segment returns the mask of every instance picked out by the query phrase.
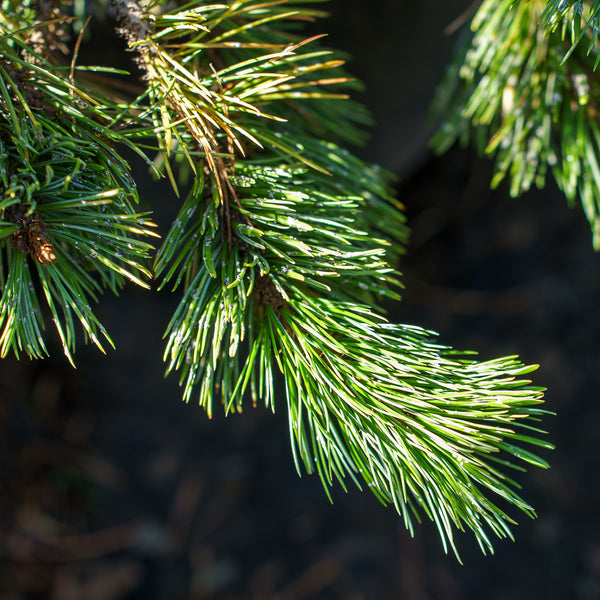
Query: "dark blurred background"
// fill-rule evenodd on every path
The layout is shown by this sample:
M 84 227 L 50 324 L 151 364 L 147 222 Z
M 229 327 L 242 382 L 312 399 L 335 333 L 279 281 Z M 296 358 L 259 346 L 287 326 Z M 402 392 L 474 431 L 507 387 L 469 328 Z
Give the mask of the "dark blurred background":
M 383 507 L 368 493 L 336 491 L 331 506 L 316 477 L 297 477 L 291 456 L 284 409 L 274 416 L 262 408 L 210 421 L 198 406 L 182 404 L 176 377 L 163 378 L 161 337 L 176 301 L 167 291 L 156 295 L 129 287 L 118 298 L 104 297 L 97 309 L 118 349 L 104 357 L 91 347 L 80 347 L 74 371 L 55 345 L 52 359 L 41 361 L 5 359 L 0 364 L 0 600 L 530 600 L 600 599 L 600 405 L 597 397 L 600 318 L 600 257 L 592 251 L 589 229 L 580 209 L 570 209 L 554 186 L 511 200 L 504 189 L 489 191 L 491 165 L 458 148 L 437 159 L 428 153 L 425 113 L 455 39 L 443 32 L 470 5 L 470 1 L 338 0 L 329 3 L 331 18 L 320 26 L 331 33 L 330 44 L 351 52 L 350 70 L 368 84 L 363 97 L 377 120 L 372 141 L 360 154 L 399 173 L 398 194 L 405 205 L 413 237 L 402 266 L 406 291 L 392 318 L 439 331 L 441 341 L 458 348 L 478 350 L 482 358 L 518 353 L 524 362 L 540 364 L 534 383 L 548 387 L 546 408 L 557 413 L 543 422 L 557 450 L 543 454 L 553 467 L 546 472 L 535 468 L 517 476 L 524 497 L 537 508 L 538 519 L 521 521 L 514 530 L 516 541 L 497 541 L 495 555 L 483 557 L 470 534 L 458 537 L 463 564 L 444 554 L 433 525 L 425 522 L 411 539 L 393 509 Z M 166 197 L 169 187 L 143 180 L 141 194 Z

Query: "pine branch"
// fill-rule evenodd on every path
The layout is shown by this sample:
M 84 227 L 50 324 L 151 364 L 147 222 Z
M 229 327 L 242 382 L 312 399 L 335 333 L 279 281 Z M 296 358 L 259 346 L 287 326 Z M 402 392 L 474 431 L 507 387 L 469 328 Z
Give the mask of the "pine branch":
M 184 176 L 192 181 L 177 217 L 157 253 L 153 273 L 182 298 L 166 330 L 166 370 L 178 371 L 185 401 L 196 398 L 210 416 L 218 402 L 226 413 L 241 410 L 247 397 L 274 410 L 280 401 L 275 385 L 275 372 L 283 374 L 292 448 L 298 469 L 318 473 L 329 496 L 334 482 L 364 484 L 383 502 L 394 504 L 408 528 L 423 514 L 435 522 L 445 547 L 455 550 L 454 530 L 471 529 L 483 550 L 493 550 L 490 535 L 509 536 L 512 519 L 499 503 L 511 504 L 533 517 L 533 509 L 515 492 L 516 484 L 499 469 L 521 468 L 514 460 L 546 468 L 546 462 L 522 446 L 551 447 L 532 424 L 541 418 L 542 390 L 523 378 L 534 369 L 511 357 L 482 363 L 433 342 L 431 333 L 416 327 L 388 323 L 381 308 L 382 300 L 399 300 L 400 275 L 395 268 L 408 238 L 400 203 L 392 196 L 389 175 L 344 151 L 338 144 L 361 141 L 368 114 L 347 96 L 357 85 L 345 73 L 341 55 L 321 47 L 319 37 L 303 39 L 298 26 L 322 15 L 311 0 L 240 0 L 208 5 L 196 0 L 183 6 L 160 0 L 144 5 L 129 0 L 114 0 L 119 29 L 143 72 L 144 91 L 129 100 L 116 100 L 71 69 L 58 66 L 31 47 L 21 30 L 36 20 L 14 6 L 13 27 L 0 38 L 0 132 L 3 191 L 1 307 L 2 351 L 23 350 L 34 356 L 45 354 L 40 297 L 47 303 L 70 359 L 75 345 L 74 320 L 80 320 L 90 340 L 110 339 L 86 303 L 107 286 L 115 292 L 125 279 L 144 285 L 151 227 L 148 217 L 133 210 L 138 197 L 125 162 L 113 146 L 120 142 L 139 153 L 149 133 L 156 136 L 159 153 L 156 163 L 179 191 Z
M 509 0 L 486 0 L 474 16 L 471 27 L 472 33 L 457 52 L 438 91 L 433 110 L 445 119 L 431 143 L 437 151 L 444 152 L 457 140 L 464 144 L 472 138 L 480 152 L 495 158 L 495 171 L 492 188 L 507 178 L 512 196 L 517 196 L 535 186 L 544 187 L 549 169 L 571 205 L 579 198 L 592 230 L 594 249 L 600 249 L 600 212 L 598 200 L 600 196 L 600 130 L 598 124 L 598 103 L 600 83 L 594 69 L 598 54 L 595 48 L 588 55 L 578 47 L 571 47 L 569 61 L 564 64 L 565 50 L 563 41 L 558 33 L 548 35 L 538 24 L 545 8 L 541 0 L 517 3 Z
M 348 84 L 340 60 L 289 33 L 288 19 L 312 15 L 278 2 L 276 12 L 250 0 L 221 7 L 195 5 L 145 19 L 152 25 L 131 46 L 144 65 L 155 105 L 154 121 L 167 170 L 172 147 L 188 160 L 195 182 L 157 256 L 156 271 L 165 285 L 183 289 L 182 299 L 167 329 L 166 359 L 169 371 L 178 370 L 186 402 L 195 396 L 210 416 L 216 399 L 227 412 L 242 409 L 245 393 L 275 410 L 274 376 L 277 370 L 284 376 L 292 444 L 297 466 L 318 472 L 327 491 L 334 481 L 364 481 L 380 500 L 393 503 L 411 530 L 413 517 L 421 511 L 437 523 L 444 545 L 454 548 L 453 529 L 471 528 L 483 549 L 493 549 L 487 532 L 508 536 L 509 516 L 486 496 L 492 492 L 532 515 L 532 510 L 514 491 L 512 482 L 495 469 L 490 454 L 508 455 L 497 460 L 506 467 L 513 456 L 543 467 L 545 462 L 521 447 L 523 442 L 550 447 L 545 441 L 519 433 L 520 422 L 539 419 L 540 390 L 517 378 L 533 369 L 510 359 L 487 363 L 450 358 L 448 349 L 432 344 L 423 330 L 388 324 L 376 313 L 381 297 L 397 298 L 398 275 L 387 260 L 401 254 L 406 232 L 401 215 L 380 173 L 333 145 L 314 139 L 316 133 L 341 140 L 356 139 L 354 121 L 364 114 L 336 109 L 345 102 L 345 92 L 329 93 L 327 87 Z M 334 69 L 335 77 L 324 77 L 322 73 Z M 159 73 L 155 63 L 170 65 Z
M 444 543 L 453 546 L 453 527 L 472 529 L 483 548 L 493 548 L 487 533 L 509 536 L 509 517 L 487 497 L 490 491 L 532 515 L 532 509 L 515 494 L 512 483 L 490 463 L 490 453 L 503 453 L 545 467 L 545 462 L 520 447 L 522 442 L 551 447 L 545 442 L 519 432 L 520 422 L 540 417 L 541 390 L 518 378 L 532 370 L 512 358 L 484 363 L 450 356 L 449 349 L 432 344 L 428 333 L 418 328 L 388 324 L 363 302 L 389 292 L 387 286 L 396 279 L 384 260 L 386 243 L 357 228 L 355 216 L 362 199 L 331 196 L 322 191 L 306 170 L 239 166 L 238 197 L 241 215 L 249 218 L 252 228 L 241 217 L 235 224 L 236 241 L 231 252 L 219 232 L 214 203 L 200 211 L 198 189 L 189 196 L 163 248 L 157 271 L 166 273 L 165 281 L 186 282 L 187 290 L 169 326 L 166 356 L 170 370 L 179 369 L 186 402 L 194 395 L 211 415 L 215 398 L 219 398 L 227 411 L 242 410 L 243 395 L 248 388 L 255 403 L 260 401 L 275 410 L 274 372 L 284 373 L 290 429 L 298 470 L 302 461 L 308 472 L 317 471 L 327 489 L 337 480 L 345 487 L 345 477 L 364 482 L 383 502 L 393 502 L 411 531 L 413 518 L 420 510 L 437 522 Z
M 2 248 L 0 319 L 0 355 L 23 351 L 34 358 L 48 354 L 42 333 L 44 326 L 41 296 L 44 300 L 68 358 L 72 363 L 76 340 L 75 322 L 79 321 L 87 338 L 103 350 L 105 341 L 112 346 L 112 341 L 90 307 L 105 286 L 116 292 L 126 279 L 147 287 L 143 280 L 151 274 L 144 264 L 152 246 L 142 238 L 154 235 L 146 214 L 136 212 L 137 193 L 126 162 L 113 148 L 112 143 L 121 139 L 95 119 L 101 112 L 100 107 L 88 104 L 92 99 L 69 83 L 60 67 L 51 66 L 44 57 L 34 52 L 18 34 L 0 36 L 0 127 L 1 235 L 5 242 Z

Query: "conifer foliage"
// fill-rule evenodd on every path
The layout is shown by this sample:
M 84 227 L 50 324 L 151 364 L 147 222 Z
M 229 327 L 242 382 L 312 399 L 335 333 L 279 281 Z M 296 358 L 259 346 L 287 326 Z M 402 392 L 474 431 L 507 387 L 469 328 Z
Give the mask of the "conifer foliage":
M 596 71 L 600 58 L 598 46 L 600 2 L 577 0 L 484 0 L 473 17 L 470 30 L 464 35 L 438 92 L 434 110 L 442 116 L 443 123 L 433 141 L 433 147 L 444 153 L 457 139 L 465 143 L 472 138 L 480 151 L 495 158 L 494 187 L 508 179 L 511 196 L 517 196 L 535 186 L 544 188 L 549 171 L 572 206 L 579 199 L 592 230 L 594 249 L 600 250 L 600 131 L 597 100 L 600 93 L 600 80 Z
M 317 472 L 329 496 L 335 483 L 345 489 L 347 481 L 369 488 L 382 502 L 394 504 L 409 531 L 422 514 L 435 522 L 445 547 L 455 549 L 455 530 L 472 530 L 483 551 L 493 549 L 490 535 L 511 536 L 511 504 L 533 517 L 534 511 L 519 495 L 506 469 L 548 465 L 527 447 L 551 448 L 536 425 L 542 415 L 542 390 L 525 379 L 533 369 L 513 357 L 481 362 L 437 343 L 433 334 L 418 327 L 389 323 L 381 308 L 382 300 L 399 301 L 400 274 L 395 270 L 408 236 L 401 205 L 393 198 L 388 174 L 345 151 L 343 145 L 362 141 L 366 111 L 347 96 L 357 84 L 345 73 L 341 55 L 323 46 L 320 36 L 304 38 L 301 26 L 323 15 L 316 0 L 231 0 L 221 3 L 117 0 L 109 6 L 91 2 L 81 14 L 61 0 L 25 3 L 2 0 L 0 22 L 0 120 L 1 352 L 45 356 L 44 319 L 49 314 L 71 361 L 80 323 L 85 338 L 101 347 L 111 339 L 90 306 L 106 288 L 115 292 L 126 281 L 147 287 L 151 278 L 181 299 L 166 329 L 166 371 L 178 372 L 185 400 L 199 402 L 210 415 L 218 404 L 226 412 L 241 411 L 244 402 L 263 403 L 273 410 L 287 409 L 292 450 L 298 471 Z M 170 179 L 179 212 L 165 237 L 158 241 L 149 214 L 141 210 L 123 150 L 135 151 L 148 161 L 149 169 Z M 124 87 L 125 72 L 79 64 L 76 50 L 90 35 L 84 23 L 87 16 L 112 21 L 139 68 L 138 80 Z M 558 69 L 558 56 L 530 65 L 530 69 Z M 496 24 L 502 36 L 512 31 L 507 22 Z

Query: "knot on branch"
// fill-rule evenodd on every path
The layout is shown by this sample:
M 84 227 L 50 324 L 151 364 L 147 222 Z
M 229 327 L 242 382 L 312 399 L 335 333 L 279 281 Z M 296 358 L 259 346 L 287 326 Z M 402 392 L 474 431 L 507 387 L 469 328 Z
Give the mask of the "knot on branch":
M 259 275 L 255 280 L 255 285 L 253 295 L 255 301 L 257 305 L 258 314 L 261 319 L 264 317 L 265 306 L 269 306 L 272 310 L 282 326 L 296 345 L 297 337 L 283 313 L 284 309 L 288 315 L 295 312 L 278 288 L 270 277 L 266 275 Z
M 281 315 L 282 309 L 287 307 L 288 304 L 282 294 L 277 288 L 270 277 L 264 275 L 260 275 L 255 279 L 254 298 L 261 313 L 267 305 L 270 307 L 278 318 L 281 319 Z
M 49 237 L 46 224 L 41 218 L 38 213 L 34 211 L 28 215 L 28 207 L 20 204 L 7 207 L 4 212 L 4 218 L 5 220 L 18 226 L 17 230 L 11 234 L 10 239 L 11 246 L 22 253 L 29 254 L 35 258 L 42 266 L 56 261 L 56 256 L 53 245 Z

